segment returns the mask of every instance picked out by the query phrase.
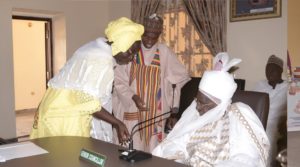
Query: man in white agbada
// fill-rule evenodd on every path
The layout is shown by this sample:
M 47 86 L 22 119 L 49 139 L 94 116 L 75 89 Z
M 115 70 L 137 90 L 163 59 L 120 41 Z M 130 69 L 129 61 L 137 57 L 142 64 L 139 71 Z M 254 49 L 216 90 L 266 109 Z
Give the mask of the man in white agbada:
M 143 24 L 145 29 L 145 33 L 142 36 L 141 48 L 134 58 L 132 62 L 127 65 L 117 65 L 114 71 L 115 75 L 113 96 L 112 100 L 113 104 L 113 112 L 115 117 L 123 121 L 127 128 L 130 130 L 139 122 L 146 120 L 167 112 L 171 110 L 176 111 L 179 105 L 180 95 L 180 90 L 190 78 L 184 66 L 180 63 L 175 54 L 167 45 L 159 42 L 159 37 L 163 30 L 163 19 L 155 14 L 145 17 Z M 162 121 L 155 123 L 153 122 L 133 135 L 133 144 L 135 149 L 151 152 L 165 137 L 164 129 L 167 121 L 167 128 L 172 128 L 175 123 L 174 117 L 170 116 L 166 121 Z
M 279 133 L 280 119 L 286 117 L 287 111 L 287 99 L 288 83 L 282 79 L 283 65 L 283 60 L 278 57 L 272 54 L 268 59 L 266 66 L 265 73 L 267 79 L 258 82 L 254 90 L 255 91 L 268 93 L 270 101 L 270 107 L 269 111 L 267 124 L 266 131 L 271 144 L 269 162 L 271 167 L 273 166 L 276 161 L 276 157 L 277 153 L 282 150 L 277 150 L 277 142 L 279 138 L 280 134 Z
M 214 60 L 214 67 L 219 71 L 206 71 L 203 76 L 199 85 L 199 90 L 194 102 L 185 110 L 181 118 L 164 141 L 153 150 L 152 154 L 158 156 L 169 159 L 172 159 L 185 164 L 197 167 L 215 166 L 242 167 L 261 167 L 266 166 L 269 148 L 269 141 L 260 120 L 249 106 L 240 102 L 231 104 L 231 99 L 237 87 L 232 75 L 226 72 L 233 66 L 239 63 L 241 59 L 234 59 L 228 62 L 229 58 L 227 53 L 219 53 Z

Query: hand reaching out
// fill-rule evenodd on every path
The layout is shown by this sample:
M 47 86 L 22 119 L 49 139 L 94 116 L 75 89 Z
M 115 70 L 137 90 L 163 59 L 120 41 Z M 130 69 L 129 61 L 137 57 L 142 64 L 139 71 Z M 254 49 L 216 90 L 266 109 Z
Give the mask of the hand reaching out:
M 126 141 L 127 143 L 130 137 L 130 135 L 127 128 L 123 122 L 119 121 L 115 127 L 117 131 L 119 143 L 122 144 L 126 143 Z
M 93 116 L 97 118 L 105 121 L 113 125 L 114 128 L 116 128 L 118 134 L 118 138 L 120 143 L 124 143 L 127 142 L 130 136 L 130 135 L 127 128 L 126 127 L 123 122 L 122 122 L 116 118 L 111 114 L 103 107 L 102 106 L 101 111 L 100 111 L 93 113 Z
M 175 125 L 177 122 L 179 120 L 175 117 L 169 116 L 171 117 L 167 118 L 166 122 L 166 126 L 169 130 L 173 130 L 172 129 Z
M 142 99 L 137 95 L 133 95 L 132 98 L 136 105 L 136 106 L 139 110 L 140 111 L 148 111 L 148 109 L 145 105 L 144 101 L 142 101 Z

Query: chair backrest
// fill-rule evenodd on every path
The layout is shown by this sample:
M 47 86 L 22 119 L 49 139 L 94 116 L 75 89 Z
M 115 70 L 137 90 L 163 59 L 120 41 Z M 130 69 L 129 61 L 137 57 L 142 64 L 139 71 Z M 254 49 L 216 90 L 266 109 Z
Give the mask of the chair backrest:
M 232 102 L 242 102 L 249 105 L 256 114 L 261 121 L 265 129 L 266 129 L 267 122 L 269 110 L 269 95 L 266 93 L 251 91 L 243 91 L 237 90 L 233 96 L 232 98 Z
M 237 90 L 233 96 L 232 99 L 233 102 L 242 102 L 250 106 L 257 115 L 258 117 L 261 121 L 265 129 L 266 127 L 269 110 L 269 97 L 267 93 L 240 90 L 243 88 L 245 84 L 244 80 L 241 80 L 243 85 L 239 88 L 239 85 L 237 89 Z M 178 116 L 179 118 L 186 108 L 190 105 L 194 98 L 197 94 L 199 82 L 200 82 L 201 78 L 193 78 L 188 82 L 187 82 L 181 90 L 181 96 L 180 101 L 179 112 Z

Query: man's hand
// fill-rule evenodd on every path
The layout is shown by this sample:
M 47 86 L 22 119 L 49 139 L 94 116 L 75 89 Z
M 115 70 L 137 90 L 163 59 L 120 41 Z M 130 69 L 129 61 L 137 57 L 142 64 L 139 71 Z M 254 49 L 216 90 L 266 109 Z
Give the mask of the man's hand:
M 166 124 L 166 128 L 169 128 L 167 129 L 172 130 L 173 126 L 174 127 L 178 120 L 176 117 L 172 116 L 171 115 L 168 119 L 167 117 Z
M 139 110 L 140 111 L 147 111 L 150 109 L 146 108 L 144 101 L 142 101 L 142 99 L 137 95 L 133 95 L 132 98 L 136 105 L 136 106 Z
M 166 127 L 168 132 L 169 131 L 172 130 L 175 125 L 176 124 L 178 120 L 177 115 L 179 109 L 177 108 L 179 107 L 174 107 L 169 109 L 172 111 L 170 116 L 168 119 L 167 117 L 165 129 Z

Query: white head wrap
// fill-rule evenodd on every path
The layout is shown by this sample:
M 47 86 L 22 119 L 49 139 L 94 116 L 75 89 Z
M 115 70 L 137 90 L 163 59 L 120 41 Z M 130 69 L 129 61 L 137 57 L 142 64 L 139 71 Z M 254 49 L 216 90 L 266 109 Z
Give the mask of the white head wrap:
M 135 41 L 137 41 L 141 40 L 141 37 L 144 32 L 144 28 L 143 25 L 135 23 L 129 19 L 125 17 L 122 17 L 114 21 L 110 22 L 105 30 L 106 37 L 107 37 L 109 42 L 113 42 L 111 46 L 112 48 L 112 52 L 113 56 L 114 56 L 120 52 L 124 52 L 128 50 L 132 45 Z
M 241 62 L 241 59 L 233 59 L 229 62 L 229 57 L 227 53 L 223 52 L 217 54 L 213 61 L 215 70 L 210 71 L 206 71 L 203 75 L 200 83 L 198 88 L 212 96 L 217 98 L 224 102 L 225 101 L 227 101 L 231 99 L 237 87 L 237 86 L 232 75 L 227 72 L 231 67 Z

